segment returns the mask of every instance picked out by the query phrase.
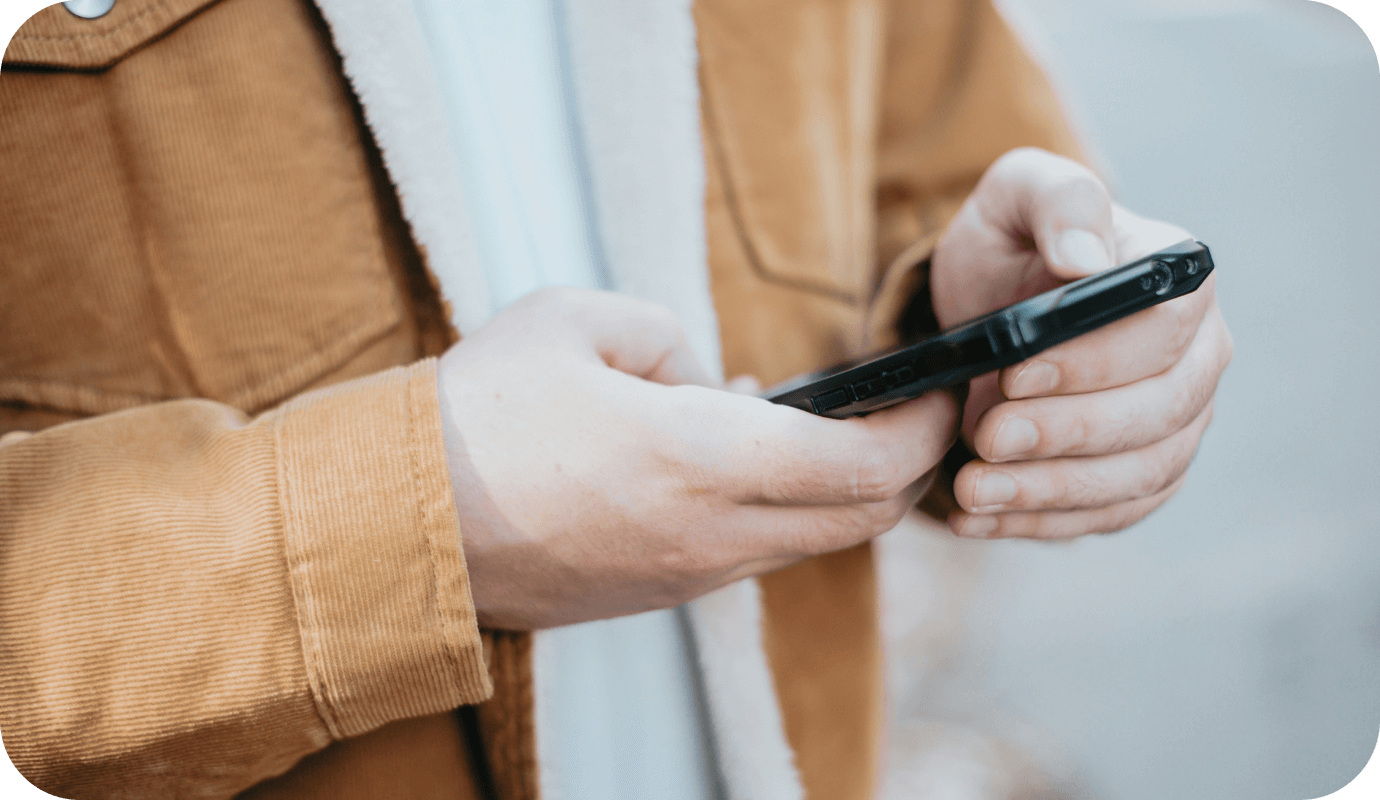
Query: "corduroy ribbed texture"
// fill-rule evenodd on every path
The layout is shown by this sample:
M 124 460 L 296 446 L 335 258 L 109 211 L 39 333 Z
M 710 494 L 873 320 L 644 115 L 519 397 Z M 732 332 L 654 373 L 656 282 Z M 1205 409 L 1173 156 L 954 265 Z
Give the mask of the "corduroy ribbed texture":
M 118 0 L 106 15 L 92 19 L 78 17 L 55 4 L 36 13 L 14 36 L 6 55 L 6 61 L 26 64 L 90 69 L 107 66 L 215 0 Z
M 926 258 L 986 167 L 1008 149 L 1030 145 L 1075 155 L 1077 149 L 1043 73 L 1021 49 L 989 0 L 755 0 L 697 0 L 695 8 L 701 56 L 702 114 L 708 171 L 706 215 L 711 275 L 727 375 L 753 374 L 768 385 L 895 341 L 897 318 L 916 292 L 927 288 Z M 872 797 L 882 748 L 880 639 L 870 550 L 862 547 L 813 558 L 761 578 L 764 640 L 787 735 L 810 800 L 863 800 Z
M 207 401 L 179 401 L 7 437 L 0 449 L 0 720 L 8 752 L 23 774 L 40 787 L 65 797 L 225 797 L 276 774 L 335 738 L 483 699 L 491 692 L 468 586 L 446 466 L 432 360 L 303 395 L 252 422 L 232 409 Z
M 309 394 L 286 405 L 276 431 L 287 560 L 313 695 L 323 719 L 335 738 L 357 735 L 392 720 L 432 713 L 485 699 L 492 692 L 468 588 L 442 439 L 433 360 L 408 370 L 393 370 L 325 392 Z
M 440 444 L 425 365 L 310 394 L 256 420 L 251 417 L 296 395 L 437 353 L 451 340 L 445 320 L 322 23 L 307 0 L 119 0 L 107 18 L 83 21 L 56 7 L 35 15 L 5 52 L 0 104 L 0 430 L 36 430 L 0 445 L 0 719 L 9 753 L 43 787 L 73 797 L 225 797 L 313 756 L 263 791 L 289 797 L 444 797 L 468 753 L 488 762 L 487 783 L 505 800 L 538 798 L 529 637 L 494 632 L 488 654 L 496 693 L 461 733 L 451 717 L 419 716 L 331 745 L 337 736 L 485 695 L 458 545 L 448 551 Z M 706 213 L 711 279 L 728 374 L 753 373 L 768 382 L 826 364 L 891 336 L 893 316 L 925 282 L 917 266 L 986 165 L 1010 146 L 1068 146 L 1056 101 L 986 0 L 757 0 L 751 3 L 697 1 L 709 168 Z M 763 583 L 765 636 L 787 733 L 812 800 L 866 798 L 880 739 L 875 726 L 880 689 L 869 559 L 860 551 L 810 561 Z
M 536 750 L 535 707 L 531 635 L 525 632 L 505 631 L 485 631 L 484 635 L 495 691 L 493 700 L 477 707 L 478 726 L 489 755 L 489 771 L 498 797 L 504 800 L 539 800 L 541 796 Z
M 163 400 L 203 396 L 253 413 L 264 410 L 305 389 L 399 325 L 407 310 L 390 275 L 380 205 L 359 123 L 337 61 L 308 5 L 278 0 L 235 0 L 210 4 L 165 35 L 101 72 L 22 69 L 7 61 L 0 80 L 0 150 L 5 178 L 0 186 L 0 265 L 5 271 L 0 300 L 0 399 L 85 414 L 105 413 Z M 23 44 L 17 36 L 6 58 Z M 58 6 L 56 13 L 83 22 Z

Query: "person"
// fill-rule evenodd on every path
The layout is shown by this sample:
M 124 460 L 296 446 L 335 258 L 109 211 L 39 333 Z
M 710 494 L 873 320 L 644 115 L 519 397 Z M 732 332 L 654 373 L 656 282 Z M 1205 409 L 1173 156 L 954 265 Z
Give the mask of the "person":
M 860 798 L 872 793 L 880 739 L 880 665 L 870 541 L 920 502 L 962 536 L 1060 538 L 1122 529 L 1151 512 L 1181 485 L 1232 348 L 1209 282 L 1200 290 L 972 383 L 850 421 L 826 420 L 756 399 L 753 388 L 955 322 L 1185 238 L 1183 230 L 1124 211 L 1084 165 L 1048 84 L 986 0 L 526 4 L 528 12 L 398 0 L 122 0 L 92 20 L 54 6 L 34 16 L 11 40 L 0 77 L 0 265 L 0 572 L 0 726 L 10 758 L 35 785 L 65 797 L 573 797 L 596 785 L 640 797 L 665 769 L 686 796 Z

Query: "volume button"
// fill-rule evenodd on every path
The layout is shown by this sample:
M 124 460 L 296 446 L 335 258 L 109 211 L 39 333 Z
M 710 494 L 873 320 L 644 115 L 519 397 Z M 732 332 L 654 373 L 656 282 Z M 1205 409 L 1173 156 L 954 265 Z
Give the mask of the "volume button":
M 821 414 L 847 404 L 851 400 L 848 390 L 844 388 L 813 397 L 811 403 L 816 414 Z

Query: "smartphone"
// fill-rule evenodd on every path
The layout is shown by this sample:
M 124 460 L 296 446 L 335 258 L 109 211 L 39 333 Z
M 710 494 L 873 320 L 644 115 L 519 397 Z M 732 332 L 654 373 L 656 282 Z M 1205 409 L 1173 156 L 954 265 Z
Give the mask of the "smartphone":
M 787 381 L 770 389 L 763 395 L 767 400 L 838 419 L 866 414 L 1016 363 L 1049 348 L 1136 312 L 1196 290 L 1215 267 L 1208 247 L 1192 238 L 1138 260 L 1065 285 L 950 328 L 927 338 Z

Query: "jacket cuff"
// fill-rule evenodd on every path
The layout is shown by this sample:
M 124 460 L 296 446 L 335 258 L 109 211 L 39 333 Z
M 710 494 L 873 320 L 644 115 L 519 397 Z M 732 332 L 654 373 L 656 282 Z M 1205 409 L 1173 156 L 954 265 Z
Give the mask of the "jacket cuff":
M 435 713 L 486 700 L 492 693 L 469 584 L 444 447 L 433 359 L 299 397 L 276 412 L 275 437 L 287 566 L 296 606 L 301 642 L 315 705 L 335 738 L 358 735 L 393 720 Z

